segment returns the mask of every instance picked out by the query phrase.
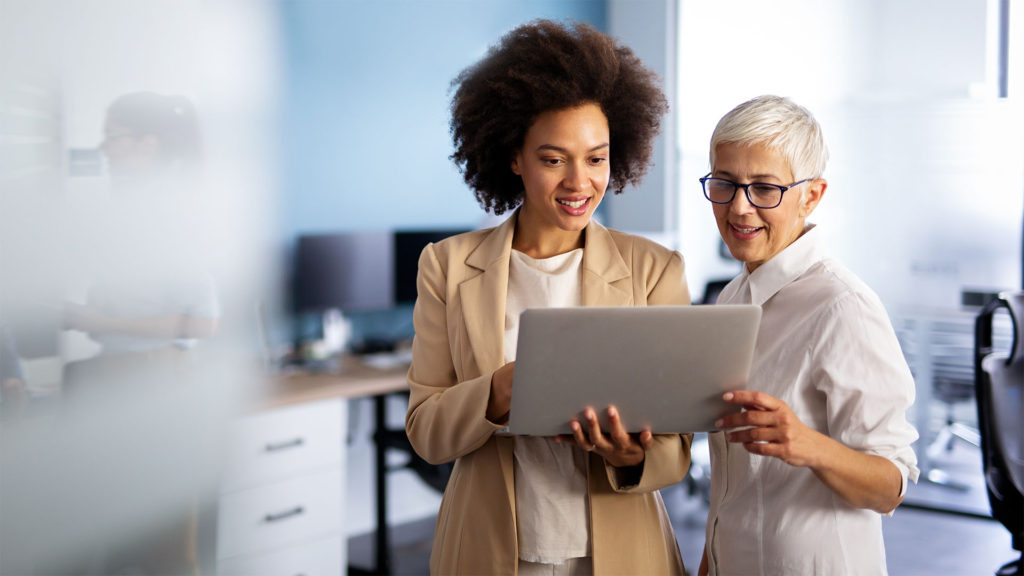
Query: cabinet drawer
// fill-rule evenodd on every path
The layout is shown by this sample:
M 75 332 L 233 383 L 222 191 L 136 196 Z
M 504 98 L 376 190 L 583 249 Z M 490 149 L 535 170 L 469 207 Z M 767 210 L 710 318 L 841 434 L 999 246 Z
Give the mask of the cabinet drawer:
M 340 465 L 330 470 L 275 483 L 222 495 L 218 515 L 217 557 L 222 559 L 275 549 L 290 545 L 333 535 L 340 539 L 344 533 L 342 516 L 343 512 L 344 478 Z
M 347 542 L 341 537 L 333 537 L 299 545 L 263 554 L 248 555 L 219 562 L 217 573 L 222 576 L 341 576 L 346 573 L 345 547 Z
M 233 423 L 229 429 L 225 464 L 221 487 L 222 492 L 230 492 L 238 489 L 254 487 L 340 463 L 343 457 L 348 405 L 341 398 L 281 408 L 245 417 Z

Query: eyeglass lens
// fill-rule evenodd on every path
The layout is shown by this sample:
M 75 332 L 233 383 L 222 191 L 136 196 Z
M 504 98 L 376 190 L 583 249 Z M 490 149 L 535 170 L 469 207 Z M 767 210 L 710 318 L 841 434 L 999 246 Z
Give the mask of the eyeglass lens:
M 774 207 L 779 203 L 782 193 L 782 189 L 775 185 L 759 183 L 750 183 L 748 187 L 748 197 L 752 204 L 758 207 Z M 704 186 L 708 197 L 712 202 L 721 203 L 728 203 L 732 201 L 734 194 L 741 186 L 728 180 L 713 178 L 707 178 Z

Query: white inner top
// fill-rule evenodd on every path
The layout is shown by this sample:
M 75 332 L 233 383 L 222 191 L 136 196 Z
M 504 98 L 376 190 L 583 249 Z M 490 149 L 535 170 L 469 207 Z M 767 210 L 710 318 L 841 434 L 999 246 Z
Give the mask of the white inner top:
M 515 441 L 515 478 L 517 529 L 520 559 L 534 563 L 561 564 L 567 559 L 590 556 L 590 535 L 587 492 L 586 454 L 570 445 L 556 443 L 553 438 L 516 436 Z M 520 313 L 528 308 L 581 306 L 583 248 L 545 259 L 534 259 L 513 249 L 510 264 L 505 320 L 504 353 L 506 361 L 515 361 Z

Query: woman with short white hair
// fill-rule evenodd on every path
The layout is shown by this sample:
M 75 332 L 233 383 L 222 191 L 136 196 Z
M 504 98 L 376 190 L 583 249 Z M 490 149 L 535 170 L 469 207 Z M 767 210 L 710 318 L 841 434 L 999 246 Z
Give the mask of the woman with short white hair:
M 701 574 L 886 574 L 880 514 L 891 514 L 903 498 L 908 480 L 917 481 L 916 457 L 910 446 L 918 435 L 904 415 L 914 400 L 914 382 L 882 303 L 869 287 L 827 254 L 818 230 L 806 221 L 822 199 L 828 185 L 822 175 L 829 155 L 818 123 L 808 111 L 785 98 L 764 95 L 737 106 L 719 121 L 709 145 L 711 172 L 699 181 L 712 207 L 722 237 L 734 258 L 744 263 L 743 271 L 722 292 L 717 303 L 761 305 L 762 316 L 747 388 L 725 394 L 726 400 L 746 409 L 716 422 L 721 431 L 710 434 L 712 489 Z

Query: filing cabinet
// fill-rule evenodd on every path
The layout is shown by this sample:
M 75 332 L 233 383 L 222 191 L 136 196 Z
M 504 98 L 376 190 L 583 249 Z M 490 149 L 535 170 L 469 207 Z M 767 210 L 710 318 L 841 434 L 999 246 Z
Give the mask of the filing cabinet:
M 227 575 L 334 576 L 346 573 L 346 535 L 344 521 L 345 474 L 344 469 L 347 404 L 343 398 L 333 398 L 280 407 L 242 417 L 231 425 L 218 509 L 216 557 L 218 574 Z

